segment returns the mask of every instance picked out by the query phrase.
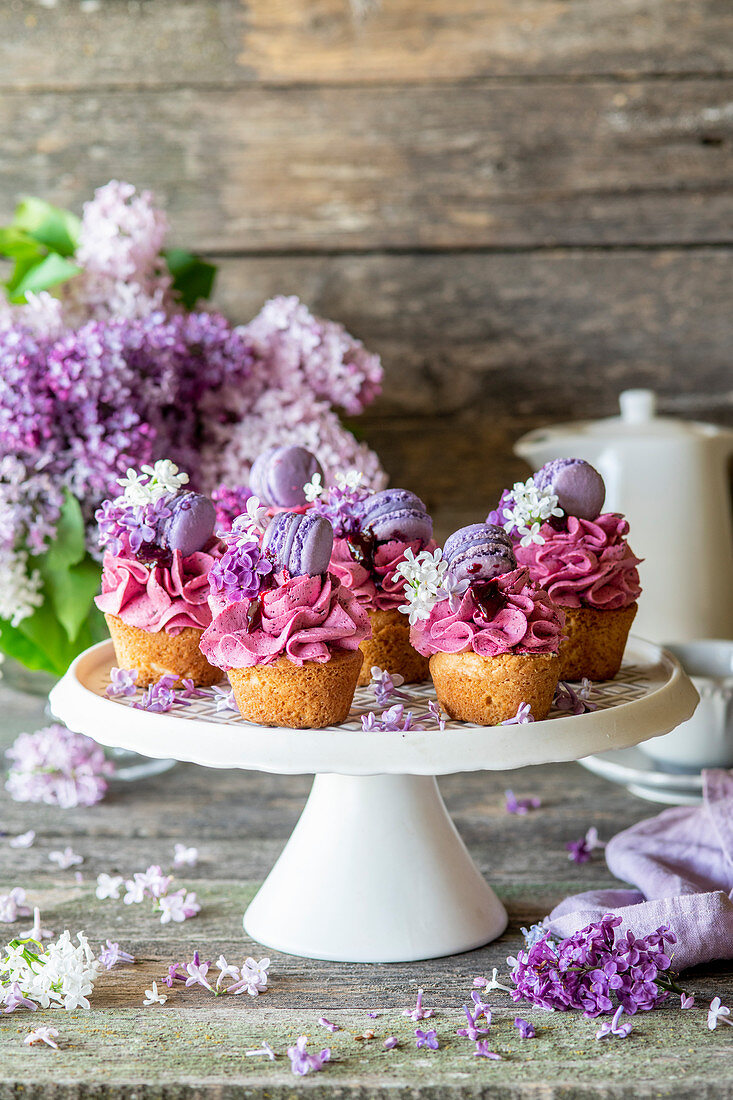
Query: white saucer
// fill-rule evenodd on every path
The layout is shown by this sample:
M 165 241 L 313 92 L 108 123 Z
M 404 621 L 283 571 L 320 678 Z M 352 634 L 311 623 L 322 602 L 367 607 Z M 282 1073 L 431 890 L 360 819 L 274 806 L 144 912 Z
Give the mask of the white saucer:
M 673 773 L 664 771 L 640 748 L 634 746 L 582 758 L 579 763 L 593 773 L 625 786 L 630 793 L 653 802 L 671 805 L 692 805 L 701 802 L 703 782 L 701 773 Z

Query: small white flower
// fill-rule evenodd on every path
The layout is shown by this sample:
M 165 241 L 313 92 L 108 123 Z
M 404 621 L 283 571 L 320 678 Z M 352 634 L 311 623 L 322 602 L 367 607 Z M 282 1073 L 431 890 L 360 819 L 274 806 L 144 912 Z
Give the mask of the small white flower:
M 127 503 L 134 505 L 142 505 L 150 503 L 154 498 L 148 485 L 147 478 L 140 474 L 132 468 L 128 468 L 127 472 L 125 476 L 117 479 L 117 483 L 122 487 L 123 491 L 122 495 Z
M 14 628 L 26 618 L 32 615 L 35 609 L 43 603 L 42 580 L 40 573 L 37 569 L 28 572 L 28 554 L 24 551 L 15 551 L 4 547 L 0 552 L 0 618 L 8 620 Z
M 168 996 L 158 991 L 157 982 L 153 981 L 151 989 L 145 991 L 145 997 L 143 1003 L 145 1006 L 156 1004 L 162 1005 L 166 1003 Z
M 54 851 L 49 853 L 48 860 L 57 864 L 59 868 L 63 870 L 82 863 L 83 857 L 73 852 L 72 848 L 68 846 L 62 851 Z
M 216 981 L 216 988 L 219 989 L 222 983 L 226 978 L 230 978 L 235 982 L 240 980 L 241 975 L 240 970 L 237 966 L 229 964 L 223 955 L 220 955 L 215 965 L 220 971 Z
M 600 841 L 597 828 L 594 826 L 590 826 L 585 836 L 585 841 L 588 848 L 592 850 L 605 848 L 606 846 L 605 842 Z
M 178 468 L 170 459 L 157 460 L 153 467 L 144 464 L 141 468 L 142 472 L 148 474 L 151 480 L 150 489 L 156 497 L 169 493 L 176 493 L 184 485 L 189 482 L 189 475 Z
M 192 867 L 196 865 L 198 858 L 198 849 L 194 847 L 187 847 L 181 843 L 176 843 L 174 849 L 174 855 L 173 866 L 176 867 L 188 866 Z
M 491 978 L 488 980 L 483 988 L 485 992 L 496 990 L 500 990 L 508 992 L 512 992 L 511 988 L 504 985 L 498 980 L 498 969 L 493 967 Z
M 416 556 L 408 549 L 403 560 L 395 571 L 395 575 L 402 576 L 406 581 L 404 589 L 405 604 L 399 607 L 400 612 L 408 615 L 411 625 L 428 618 L 435 604 L 447 596 L 442 584 L 449 565 L 442 557 L 442 550 L 438 548 L 432 553 L 425 549 Z
M 237 527 L 247 531 L 255 531 L 263 534 L 268 524 L 267 508 L 261 504 L 259 498 L 253 495 L 247 500 L 245 513 L 237 520 Z
M 228 992 L 236 995 L 245 992 L 254 997 L 267 990 L 268 976 L 267 971 L 270 965 L 270 958 L 265 958 L 257 962 L 249 956 L 241 967 L 241 979 L 228 988 Z
M 185 904 L 185 890 L 179 890 L 169 895 L 159 898 L 160 918 L 161 925 L 172 922 L 178 923 L 182 922 L 186 919 Z
M 97 886 L 95 892 L 96 896 L 99 900 L 120 898 L 120 890 L 124 883 L 123 877 L 118 875 L 112 876 L 106 873 L 100 873 L 97 877 Z
M 31 847 L 33 845 L 36 835 L 34 830 L 29 830 L 28 832 L 12 837 L 9 841 L 9 847 L 16 849 L 23 849 Z
M 337 487 L 342 490 L 349 490 L 353 492 L 361 486 L 364 479 L 364 474 L 356 469 L 349 470 L 336 473 L 335 478 Z
M 24 1040 L 24 1044 L 31 1045 L 39 1043 L 44 1043 L 50 1047 L 59 1050 L 58 1044 L 55 1041 L 59 1034 L 58 1030 L 54 1028 L 45 1026 L 41 1026 L 31 1031 Z
M 507 533 L 514 531 L 520 536 L 520 546 L 526 547 L 532 544 L 543 545 L 545 540 L 539 532 L 541 524 L 553 517 L 562 517 L 565 513 L 558 506 L 558 498 L 556 494 L 540 491 L 535 484 L 534 480 L 531 476 L 526 482 L 515 483 L 504 504 L 502 510 L 505 519 L 504 528 Z
M 322 481 L 321 473 L 316 472 L 313 476 L 310 482 L 306 483 L 303 487 L 306 500 L 311 503 L 322 496 L 325 490 Z

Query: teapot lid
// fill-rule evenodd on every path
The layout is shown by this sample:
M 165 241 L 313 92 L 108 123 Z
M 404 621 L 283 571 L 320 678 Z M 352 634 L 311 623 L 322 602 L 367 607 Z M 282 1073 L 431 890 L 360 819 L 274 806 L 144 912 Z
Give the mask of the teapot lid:
M 555 437 L 573 435 L 602 441 L 609 440 L 652 438 L 663 440 L 726 437 L 733 441 L 733 431 L 724 427 L 695 421 L 656 416 L 657 396 L 654 391 L 647 389 L 628 389 L 619 394 L 620 415 L 614 417 L 557 424 L 529 433 L 522 441 L 531 439 L 536 440 L 540 434 L 545 442 Z

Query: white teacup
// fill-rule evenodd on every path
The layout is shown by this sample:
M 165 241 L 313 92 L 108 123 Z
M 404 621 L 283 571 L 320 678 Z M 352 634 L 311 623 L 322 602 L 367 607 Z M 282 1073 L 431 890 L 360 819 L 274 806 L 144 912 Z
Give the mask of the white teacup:
M 698 707 L 691 718 L 666 735 L 652 739 L 640 745 L 646 754 L 668 770 L 696 772 L 703 768 L 729 768 L 733 766 L 733 640 L 697 640 L 689 642 L 666 644 L 665 648 L 677 657 L 700 695 Z

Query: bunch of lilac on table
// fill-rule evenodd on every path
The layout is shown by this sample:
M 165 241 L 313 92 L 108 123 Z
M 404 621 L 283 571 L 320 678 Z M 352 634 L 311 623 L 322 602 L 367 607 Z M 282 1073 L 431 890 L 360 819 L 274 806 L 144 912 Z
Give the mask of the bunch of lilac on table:
M 668 948 L 676 944 L 676 936 L 665 926 L 640 939 L 630 931 L 618 937 L 616 932 L 622 918 L 610 914 L 557 944 L 546 934 L 518 953 L 511 976 L 516 987 L 511 994 L 515 1001 L 525 1000 L 542 1008 L 563 1011 L 576 1009 L 591 1017 L 614 1012 L 618 1006 L 627 1014 L 651 1010 L 663 1002 L 671 992 L 681 992 L 675 982 Z
M 377 458 L 340 424 L 336 408 L 357 414 L 378 394 L 382 374 L 380 362 L 338 324 L 315 317 L 297 298 L 274 298 L 249 325 L 234 327 L 221 314 L 193 309 L 212 289 L 214 268 L 181 250 L 164 249 L 168 222 L 150 194 L 113 180 L 85 205 L 82 219 L 34 198 L 21 203 L 11 226 L 0 230 L 0 254 L 14 264 L 5 285 L 9 303 L 0 302 L 0 650 L 32 668 L 61 674 L 79 651 L 104 635 L 102 618 L 92 604 L 99 580 L 92 514 L 103 499 L 116 495 L 116 480 L 131 465 L 150 464 L 164 456 L 198 473 L 198 483 L 190 487 L 211 493 L 222 481 L 233 491 L 246 484 L 251 463 L 260 451 L 283 442 L 300 443 L 316 453 L 330 478 L 338 469 L 358 465 L 376 488 L 385 480 Z
M 100 966 L 82 932 L 78 933 L 74 944 L 69 932 L 65 931 L 56 941 L 44 947 L 41 942 L 32 938 L 11 940 L 0 962 L 0 994 L 3 1012 L 10 1013 L 21 1007 L 34 1011 L 38 1008 L 61 1007 L 70 1012 L 78 1008 L 90 1009 L 89 1001 Z

